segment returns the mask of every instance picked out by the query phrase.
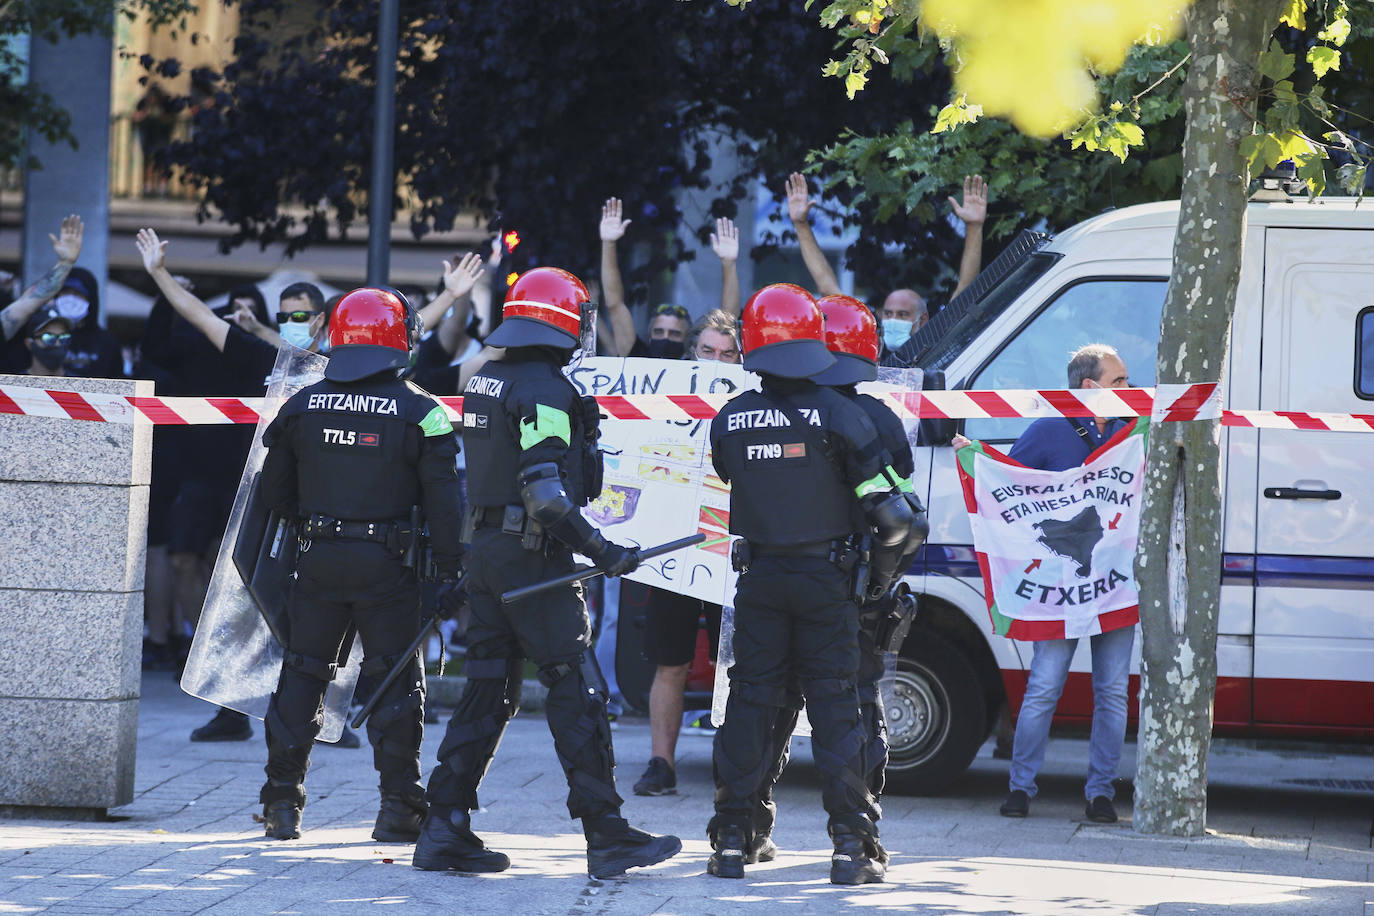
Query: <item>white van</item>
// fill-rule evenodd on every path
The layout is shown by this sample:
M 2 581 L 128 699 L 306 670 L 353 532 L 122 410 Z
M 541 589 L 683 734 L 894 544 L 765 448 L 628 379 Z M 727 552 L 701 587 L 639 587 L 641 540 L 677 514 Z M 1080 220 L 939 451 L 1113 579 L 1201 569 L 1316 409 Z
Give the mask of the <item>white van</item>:
M 1357 433 L 1223 428 L 1224 558 L 1214 727 L 1218 734 L 1374 741 L 1374 437 Z M 1153 386 L 1159 321 L 1169 274 L 1179 204 L 1170 201 L 1105 213 L 1052 238 L 1026 233 L 905 347 L 902 354 L 950 389 L 1063 388 L 1069 352 L 1086 343 L 1105 342 L 1120 350 L 1134 386 Z M 1244 258 L 1227 365 L 1221 377 L 1224 407 L 1374 414 L 1374 206 L 1350 198 L 1249 203 Z M 992 730 L 1004 701 L 1015 714 L 1024 692 L 1032 645 L 998 637 L 992 630 L 948 437 L 957 426 L 948 422 L 916 450 L 917 488 L 929 506 L 931 537 L 906 578 L 920 598 L 920 612 L 899 660 L 895 700 L 887 711 L 891 754 L 887 780 L 894 791 L 937 792 L 963 771 Z M 1085 648 L 1076 654 L 1055 721 L 1087 724 L 1091 714 L 1090 655 Z M 969 419 L 956 424 L 965 436 L 1009 448 L 1029 420 Z M 1131 675 L 1130 716 L 1137 716 L 1138 675 Z

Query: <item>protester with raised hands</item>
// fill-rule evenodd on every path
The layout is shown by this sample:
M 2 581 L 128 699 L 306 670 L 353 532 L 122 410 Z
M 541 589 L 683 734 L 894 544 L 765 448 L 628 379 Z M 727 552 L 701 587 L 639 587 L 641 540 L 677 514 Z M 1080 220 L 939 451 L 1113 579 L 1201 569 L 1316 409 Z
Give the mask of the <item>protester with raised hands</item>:
M 57 236 L 49 234 L 57 260 L 40 278 L 28 287 L 11 303 L 0 312 L 0 336 L 5 340 L 13 339 L 22 329 L 39 307 L 50 300 L 58 293 L 81 252 L 84 232 L 82 220 L 78 215 L 72 214 L 63 219 Z

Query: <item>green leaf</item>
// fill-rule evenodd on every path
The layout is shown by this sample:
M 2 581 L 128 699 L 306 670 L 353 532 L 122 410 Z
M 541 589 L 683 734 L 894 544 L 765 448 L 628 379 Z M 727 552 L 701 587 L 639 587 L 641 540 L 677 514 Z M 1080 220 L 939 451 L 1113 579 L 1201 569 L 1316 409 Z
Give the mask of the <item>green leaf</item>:
M 1242 138 L 1239 148 L 1240 152 L 1247 160 L 1252 171 L 1261 152 L 1263 143 L 1267 136 L 1266 134 L 1253 134 Z
M 1298 168 L 1297 174 L 1299 179 L 1307 183 L 1310 195 L 1314 197 L 1319 196 L 1326 190 L 1326 180 L 1324 154 L 1301 157 L 1297 162 Z
M 1276 82 L 1287 79 L 1295 70 L 1295 62 L 1294 55 L 1285 52 L 1276 44 L 1272 43 L 1261 55 L 1259 63 L 1261 75 Z
M 1297 160 L 1316 153 L 1316 148 L 1306 136 L 1296 131 L 1285 131 L 1273 136 L 1278 145 L 1282 156 L 1278 161 L 1289 159 Z
M 1338 178 L 1342 188 L 1351 195 L 1363 196 L 1368 166 L 1368 161 L 1360 163 L 1352 162 L 1342 165 L 1338 170 Z
M 1144 143 L 1144 132 L 1138 125 L 1130 123 L 1118 123 L 1116 126 L 1116 133 L 1123 138 L 1129 146 L 1138 146 Z
M 845 86 L 848 98 L 852 100 L 857 92 L 863 89 L 868 79 L 867 74 L 855 71 L 851 71 L 845 78 Z
M 1343 15 L 1344 5 L 1340 9 L 1342 15 L 1330 21 L 1326 27 L 1318 33 L 1317 38 L 1322 41 L 1326 41 L 1337 47 L 1343 46 L 1351 32 L 1351 22 Z
M 1312 67 L 1314 73 L 1320 81 L 1330 70 L 1339 70 L 1341 56 L 1339 51 L 1335 48 L 1323 45 L 1316 45 L 1308 50 L 1306 60 Z

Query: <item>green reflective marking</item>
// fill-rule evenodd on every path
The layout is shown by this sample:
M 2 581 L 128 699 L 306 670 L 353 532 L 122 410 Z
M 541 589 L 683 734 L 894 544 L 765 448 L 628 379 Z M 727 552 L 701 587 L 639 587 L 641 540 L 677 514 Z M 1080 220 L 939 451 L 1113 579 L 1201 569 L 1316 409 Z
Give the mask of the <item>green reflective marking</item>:
M 453 433 L 453 428 L 445 410 L 442 406 L 435 406 L 421 422 L 420 426 L 426 438 L 445 435 Z
M 899 492 L 908 493 L 914 493 L 914 486 L 910 480 L 900 476 L 890 464 L 886 469 L 886 473 L 890 479 L 896 482 L 896 486 Z
M 526 450 L 550 438 L 560 439 L 566 445 L 571 445 L 571 425 L 569 416 L 566 412 L 539 403 L 536 407 L 536 415 L 533 422 L 522 419 L 520 445 L 522 450 Z
M 887 478 L 885 473 L 881 473 L 860 484 L 854 489 L 859 498 L 875 492 L 886 492 L 892 487 Z

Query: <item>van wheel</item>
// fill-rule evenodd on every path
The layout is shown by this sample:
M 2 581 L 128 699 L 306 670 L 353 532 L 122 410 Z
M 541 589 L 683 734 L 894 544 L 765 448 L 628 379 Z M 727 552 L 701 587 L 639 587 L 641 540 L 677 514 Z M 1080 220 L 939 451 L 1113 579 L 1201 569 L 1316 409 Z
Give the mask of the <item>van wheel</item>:
M 884 692 L 889 748 L 886 782 L 887 792 L 924 795 L 940 793 L 966 769 L 986 737 L 986 703 L 975 668 L 955 645 L 931 630 L 912 630 L 897 661 L 896 677 L 891 694 Z

